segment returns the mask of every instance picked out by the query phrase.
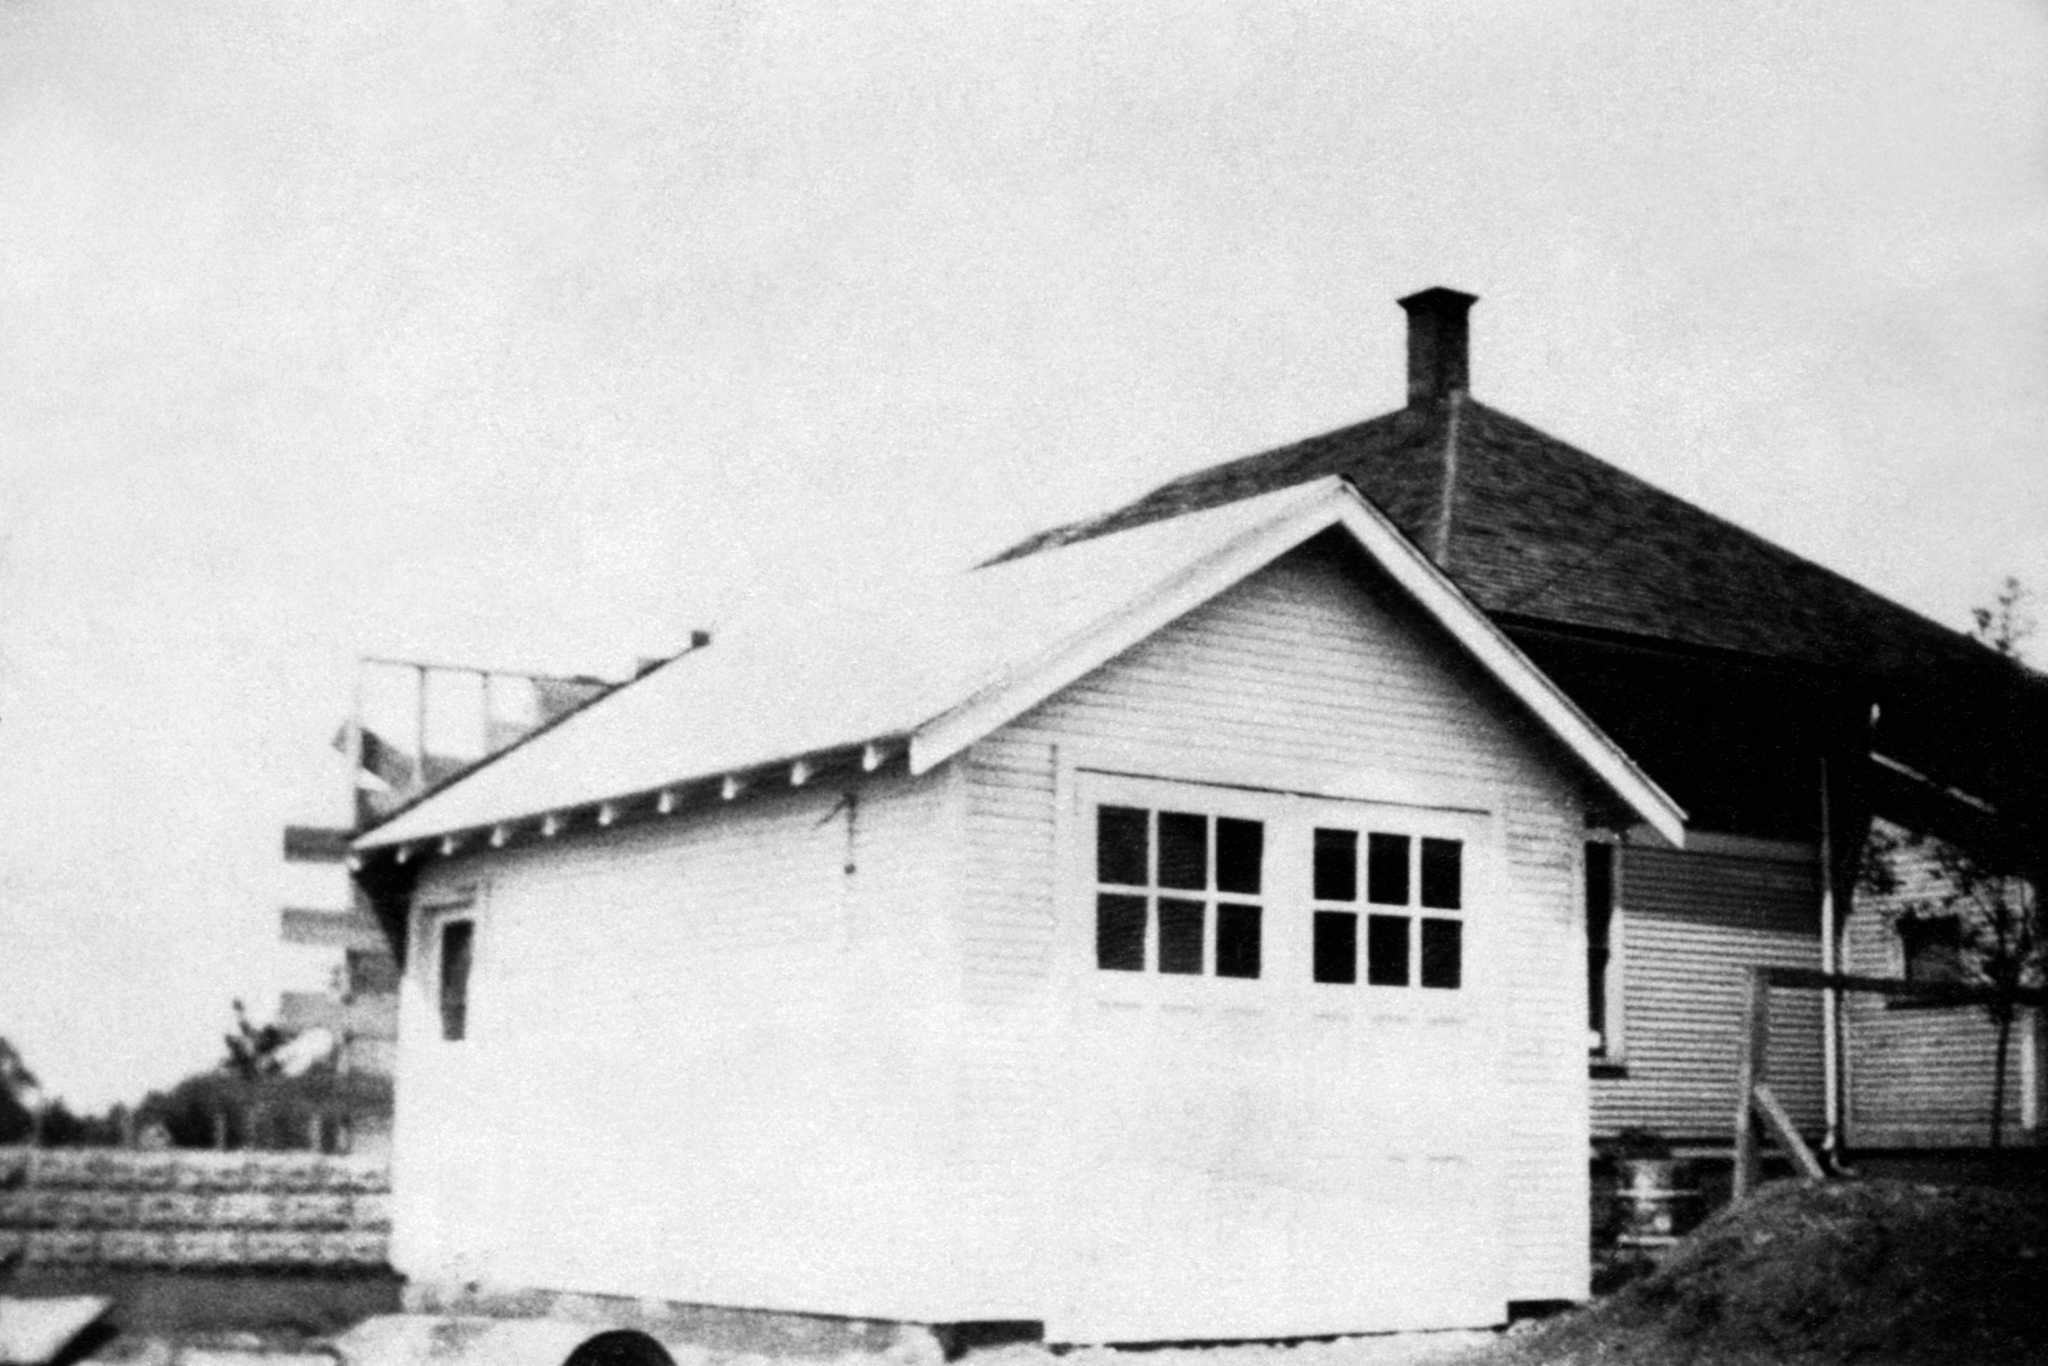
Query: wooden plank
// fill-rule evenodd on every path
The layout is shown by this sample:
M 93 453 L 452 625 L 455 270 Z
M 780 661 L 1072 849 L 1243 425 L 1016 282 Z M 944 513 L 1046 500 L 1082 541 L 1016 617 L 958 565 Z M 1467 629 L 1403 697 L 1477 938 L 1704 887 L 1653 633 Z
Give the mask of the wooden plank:
M 282 910 L 280 918 L 282 940 L 290 944 L 320 947 L 373 950 L 388 946 L 374 917 L 363 911 L 287 907 Z
M 284 992 L 280 998 L 279 1021 L 285 1028 L 299 1030 L 314 1028 L 339 1028 L 343 1011 L 342 1003 L 337 999 L 324 993 L 308 992 Z
M 345 861 L 353 832 L 345 828 L 296 825 L 287 825 L 284 830 L 283 851 L 287 862 L 338 863 Z
M 392 995 L 376 995 L 345 1001 L 323 993 L 311 992 L 287 992 L 281 994 L 279 1020 L 285 1027 L 296 1030 L 324 1028 L 349 1038 L 380 1039 L 396 1037 L 396 1002 Z
M 1753 1105 L 1756 1092 L 1762 1087 L 1769 1036 L 1769 991 L 1764 968 L 1752 968 L 1748 974 L 1747 1001 L 1742 1023 L 1738 1063 L 1737 1107 L 1735 1116 L 1733 1194 L 1739 1201 L 1758 1184 L 1760 1165 Z
M 1767 1121 L 1780 1142 L 1792 1156 L 1804 1175 L 1815 1180 L 1826 1180 L 1826 1173 L 1819 1161 L 1802 1139 L 1790 1117 L 1767 1083 L 1758 1082 L 1753 1090 L 1756 1106 Z
M 1992 988 L 1945 983 L 1914 982 L 1901 979 L 1830 973 L 1793 967 L 1768 967 L 1762 969 L 1770 985 L 1777 987 L 1869 992 L 1883 996 L 1924 1000 L 1947 1004 L 1988 1004 L 2001 999 L 2001 993 Z M 2018 1004 L 2048 1007 L 2048 989 L 2018 989 L 2010 996 Z

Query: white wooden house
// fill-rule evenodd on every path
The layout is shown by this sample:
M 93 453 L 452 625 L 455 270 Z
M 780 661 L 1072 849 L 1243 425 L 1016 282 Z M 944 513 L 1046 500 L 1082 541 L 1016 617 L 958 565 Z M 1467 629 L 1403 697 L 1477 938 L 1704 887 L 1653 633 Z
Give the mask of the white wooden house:
M 1904 665 L 1888 691 L 1892 786 L 1875 779 L 1868 690 L 1694 642 L 1662 653 L 1591 614 L 1655 621 L 1675 570 L 1601 519 L 1663 527 L 1668 498 L 1466 396 L 1465 296 L 1437 289 L 1410 299 L 1411 404 L 1373 423 L 1189 477 L 1100 522 L 1060 530 L 905 599 L 716 641 L 642 677 L 438 790 L 356 839 L 358 873 L 406 954 L 395 1153 L 395 1265 L 417 1284 L 533 1289 L 917 1323 L 1028 1321 L 1059 1342 L 1268 1337 L 1499 1323 L 1512 1302 L 1583 1298 L 1588 1286 L 1588 1142 L 1624 1126 L 1723 1134 L 1734 1102 L 1733 1020 L 1746 963 L 1827 961 L 1826 904 L 1844 885 L 1843 841 L 1880 805 L 1932 804 L 1953 776 Z M 1779 1070 L 1802 1117 L 1819 1126 L 1830 1089 L 1818 1017 L 1789 1038 Z M 1746 620 L 1766 611 L 1737 572 L 1693 563 L 1680 589 Z M 1724 561 L 1760 542 L 1706 518 Z M 1923 622 L 1910 631 L 1974 669 L 1953 638 Z

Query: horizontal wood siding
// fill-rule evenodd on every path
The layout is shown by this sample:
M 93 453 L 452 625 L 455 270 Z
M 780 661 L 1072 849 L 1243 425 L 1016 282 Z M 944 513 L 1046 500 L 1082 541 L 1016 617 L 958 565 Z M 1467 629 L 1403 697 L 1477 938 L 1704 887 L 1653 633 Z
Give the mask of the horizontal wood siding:
M 437 867 L 417 901 L 468 881 L 479 885 L 468 1039 L 442 1042 L 427 988 L 434 956 L 425 941 L 409 960 L 395 1162 L 400 1175 L 397 1264 L 413 1277 L 881 1317 L 946 1317 L 953 1215 L 940 1173 L 947 1151 L 949 985 L 935 969 L 946 950 L 941 910 L 956 869 L 946 846 L 948 780 L 935 774 L 742 800 L 625 831 L 545 843 Z
M 1857 1145 L 1927 1147 L 1986 1145 L 1996 1066 L 1996 1027 L 1981 1006 L 1929 1008 L 1851 992 L 1844 1000 L 1849 1139 Z M 1845 929 L 1844 953 L 1848 972 L 1880 977 L 1902 977 L 1905 971 L 1904 952 L 1894 924 L 1899 913 L 1917 905 L 1935 907 L 1945 891 L 1931 848 L 1907 846 L 1893 861 L 1900 885 L 1890 894 L 1863 893 Z M 2029 1039 L 2039 1023 L 2024 1016 L 2015 1026 L 2007 1068 L 2006 1139 L 2016 1139 L 2029 1114 L 2026 1087 L 2038 1084 L 2038 1039 Z
M 1673 1139 L 1731 1143 L 1738 1048 L 1749 966 L 1776 965 L 1816 968 L 1820 965 L 1818 869 L 1813 862 L 1659 850 L 1630 846 L 1621 851 L 1618 895 L 1624 1076 L 1596 1078 L 1593 1099 L 1595 1135 L 1610 1136 L 1624 1128 L 1645 1127 Z M 1773 991 L 1768 1080 L 1803 1130 L 1823 1125 L 1821 1011 L 1818 992 Z
M 1020 1160 L 1042 1161 L 1061 1107 L 1051 1090 L 1057 1049 L 1055 855 L 1057 753 L 1127 743 L 1249 773 L 1326 777 L 1333 773 L 1452 784 L 1483 793 L 1506 833 L 1506 891 L 1495 930 L 1515 960 L 1503 1008 L 1515 1025 L 1499 1074 L 1470 1103 L 1497 1117 L 1510 1175 L 1509 1277 L 1519 1298 L 1573 1297 L 1586 1293 L 1584 995 L 1577 853 L 1582 819 L 1579 795 L 1525 719 L 1369 569 L 1314 544 L 1289 555 L 975 745 L 967 769 L 970 860 L 957 925 L 963 959 L 966 1027 L 960 1106 L 964 1120 L 962 1162 L 985 1175 L 975 1225 L 986 1232 L 991 1264 L 1027 1245 L 1046 1285 L 1060 1257 L 1059 1194 L 1017 1179 Z M 1015 1313 L 1044 1312 L 1020 1298 Z

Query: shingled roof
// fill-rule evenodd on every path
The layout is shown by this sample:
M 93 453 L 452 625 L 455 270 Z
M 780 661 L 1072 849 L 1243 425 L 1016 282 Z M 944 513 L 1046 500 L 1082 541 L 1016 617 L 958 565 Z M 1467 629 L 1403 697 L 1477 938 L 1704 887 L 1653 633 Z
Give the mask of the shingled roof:
M 1489 614 L 1881 675 L 1982 663 L 1988 654 L 1977 644 L 1851 581 L 1466 395 L 1454 394 L 1444 403 L 1403 409 L 1349 427 L 1182 476 L 1103 516 L 1037 534 L 997 558 L 1004 560 L 1336 474 L 1351 480 Z
M 1352 481 L 1487 614 L 1504 626 L 1600 634 L 1666 647 L 1711 651 L 1865 680 L 1874 699 L 1914 696 L 1920 713 L 1973 699 L 1973 717 L 2011 715 L 2016 696 L 2029 714 L 2042 711 L 2048 680 L 2018 669 L 1962 635 L 1468 395 L 1464 315 L 1472 296 L 1434 288 L 1400 301 L 1409 312 L 1410 403 L 1403 409 L 1276 449 L 1229 461 L 1180 477 L 1105 515 L 1039 533 L 997 556 L 997 562 L 1334 474 Z M 1948 734 L 1981 723 L 1952 716 Z

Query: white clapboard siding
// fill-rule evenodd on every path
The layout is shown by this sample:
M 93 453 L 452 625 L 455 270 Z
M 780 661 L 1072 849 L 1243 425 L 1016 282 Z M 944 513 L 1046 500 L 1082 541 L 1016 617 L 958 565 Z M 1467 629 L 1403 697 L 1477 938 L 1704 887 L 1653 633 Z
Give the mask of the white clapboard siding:
M 469 1038 L 445 1043 L 425 987 L 434 970 L 432 943 L 416 923 L 401 1026 L 405 1061 L 393 1157 L 399 1180 L 395 1264 L 410 1277 L 925 1321 L 965 1316 L 949 1282 L 954 1216 L 945 1178 L 953 1145 L 947 1046 L 956 995 L 941 968 L 949 951 L 941 911 L 958 876 L 946 776 L 839 783 L 693 810 L 641 826 L 526 845 L 436 867 L 415 901 L 421 908 L 466 882 L 478 887 Z
M 1622 850 L 1619 903 L 1623 1075 L 1596 1078 L 1593 1099 L 1595 1135 L 1607 1136 L 1631 1127 L 1648 1128 L 1676 1141 L 1731 1143 L 1739 1041 L 1750 966 L 1820 966 L 1818 870 L 1812 861 L 1628 847 Z M 1811 991 L 1773 991 L 1768 1080 L 1803 1130 L 1823 1125 L 1821 1017 L 1819 994 Z
M 1020 1246 L 1044 1286 L 1056 1281 L 1064 1219 L 1056 1168 L 1045 1157 L 1062 1112 L 1054 1087 L 1065 1017 L 1056 1000 L 1056 790 L 1059 754 L 1131 745 L 1216 771 L 1329 776 L 1332 772 L 1477 790 L 1504 832 L 1503 887 L 1484 930 L 1504 959 L 1503 1016 L 1515 1022 L 1496 1073 L 1465 1099 L 1502 1152 L 1510 1195 L 1502 1243 L 1512 1298 L 1582 1297 L 1587 1287 L 1585 1013 L 1578 852 L 1583 820 L 1576 790 L 1501 697 L 1382 582 L 1316 544 L 1290 554 L 975 745 L 967 773 L 970 864 L 956 924 L 964 957 L 966 1031 L 960 1097 L 964 1163 L 989 1175 L 970 1222 L 988 1251 L 973 1260 L 997 1269 L 990 1294 L 1014 1284 Z M 1043 1307 L 1018 1300 L 1015 1310 L 1035 1316 Z
M 1857 1146 L 1966 1147 L 1987 1145 L 1996 1066 L 1996 1027 L 1981 1006 L 1927 1008 L 1865 993 L 1849 993 L 1844 1004 L 1849 1138 Z M 1906 966 L 1895 917 L 1913 905 L 1937 905 L 1944 892 L 1932 848 L 1907 845 L 1893 860 L 1900 886 L 1892 894 L 1863 893 L 1845 929 L 1845 960 L 1848 972 L 1875 977 L 1902 977 Z M 2004 1139 L 2017 1140 L 2031 1117 L 2038 1123 L 2039 1105 L 2028 1093 L 2040 1085 L 2038 1022 L 2029 1012 L 2015 1022 L 2007 1065 Z

